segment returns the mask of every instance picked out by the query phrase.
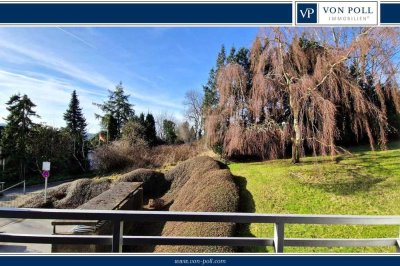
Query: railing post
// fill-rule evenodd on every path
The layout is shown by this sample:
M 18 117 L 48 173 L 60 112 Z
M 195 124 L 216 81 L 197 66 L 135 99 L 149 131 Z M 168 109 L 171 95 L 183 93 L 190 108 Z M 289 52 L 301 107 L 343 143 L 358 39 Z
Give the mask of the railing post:
M 26 194 L 26 184 L 24 179 L 23 184 L 23 194 Z
M 117 253 L 122 253 L 123 241 L 123 221 L 121 220 L 117 220 L 113 221 L 113 229 L 112 248 L 112 252 Z
M 398 253 L 400 253 L 400 240 L 397 240 L 396 251 Z
M 274 248 L 276 253 L 283 253 L 284 245 L 284 223 L 275 223 L 274 226 Z

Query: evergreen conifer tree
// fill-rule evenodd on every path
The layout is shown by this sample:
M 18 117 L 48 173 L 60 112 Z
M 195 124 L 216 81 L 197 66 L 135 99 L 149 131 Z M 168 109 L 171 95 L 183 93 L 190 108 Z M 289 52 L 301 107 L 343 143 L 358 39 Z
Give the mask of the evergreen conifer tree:
M 85 142 L 87 135 L 86 128 L 87 124 L 82 112 L 77 94 L 75 89 L 72 94 L 68 109 L 64 114 L 64 119 L 67 125 L 66 128 L 71 137 L 71 143 L 73 147 L 71 157 L 78 163 L 83 172 L 86 168 L 85 163 L 87 152 L 87 147 L 85 146 Z
M 217 76 L 216 76 L 220 68 L 225 65 L 226 61 L 226 54 L 224 45 L 222 45 L 221 49 L 217 57 L 215 70 L 213 67 L 210 71 L 208 80 L 206 85 L 203 85 L 204 96 L 203 101 L 203 113 L 207 113 L 210 108 L 214 108 L 218 103 L 218 91 L 216 85 L 216 80 Z
M 108 131 L 109 136 L 109 140 L 113 140 L 120 137 L 122 128 L 126 122 L 130 119 L 134 117 L 133 105 L 129 103 L 129 95 L 125 95 L 124 89 L 121 81 L 116 87 L 114 91 L 109 91 L 109 97 L 107 101 L 102 104 L 95 104 L 104 114 L 103 116 L 96 113 L 96 118 L 101 119 L 101 123 Z M 115 138 L 110 137 L 115 133 L 116 134 Z
M 39 117 L 33 109 L 36 106 L 27 95 L 16 94 L 16 95 L 11 96 L 10 100 L 6 103 L 9 114 L 6 119 L 7 123 L 2 134 L 1 144 L 3 156 L 8 157 L 13 162 L 15 166 L 18 165 L 19 169 L 19 175 L 21 179 L 25 179 L 25 175 L 29 146 L 33 129 L 35 124 L 32 120 L 33 117 Z
M 177 137 L 175 129 L 175 123 L 172 121 L 168 120 L 164 120 L 163 123 L 163 132 L 164 130 L 165 141 L 169 144 L 175 144 L 177 139 Z
M 147 141 L 150 146 L 154 146 L 157 142 L 157 136 L 156 131 L 155 120 L 152 114 L 150 113 L 149 112 L 146 116 L 145 120 L 146 138 Z

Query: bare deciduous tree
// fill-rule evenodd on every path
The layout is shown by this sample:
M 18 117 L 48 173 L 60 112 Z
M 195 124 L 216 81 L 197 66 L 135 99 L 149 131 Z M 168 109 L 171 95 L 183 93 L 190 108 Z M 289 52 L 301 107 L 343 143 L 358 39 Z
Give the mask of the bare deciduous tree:
M 347 115 L 350 122 L 350 130 L 357 138 L 366 135 L 373 149 L 376 142 L 384 149 L 387 143 L 387 124 L 386 102 L 390 100 L 400 112 L 399 91 L 395 75 L 399 72 L 393 58 L 398 51 L 399 33 L 395 28 L 386 28 L 328 29 L 275 29 L 266 30 L 263 35 L 256 38 L 250 52 L 250 70 L 246 72 L 244 67 L 236 63 L 228 63 L 218 71 L 217 84 L 220 95 L 219 107 L 208 117 L 206 126 L 210 143 L 223 145 L 226 155 L 255 155 L 264 158 L 277 158 L 282 156 L 288 143 L 292 143 L 292 162 L 297 163 L 307 147 L 313 150 L 314 154 L 333 155 L 337 153 L 336 140 L 340 139 L 341 133 L 337 126 L 339 110 Z M 371 98 L 366 90 L 367 75 L 369 77 L 370 87 L 377 100 Z M 359 78 L 349 70 L 356 67 Z
M 190 129 L 190 126 L 188 122 L 186 121 L 185 121 L 178 126 L 177 131 L 178 138 L 179 140 L 184 142 L 185 143 L 190 143 L 195 140 L 196 136 L 195 137 L 195 132 L 192 126 Z
M 203 129 L 203 109 L 202 111 L 203 98 L 202 94 L 195 90 L 188 90 L 185 95 L 185 99 L 183 103 L 185 106 L 185 115 L 189 121 L 193 123 L 193 126 L 196 134 L 196 138 L 201 138 Z
M 175 116 L 173 114 L 166 112 L 161 112 L 156 115 L 155 116 L 155 123 L 157 135 L 160 139 L 165 140 L 163 124 L 165 120 L 168 120 L 173 122 L 176 124 L 177 124 L 177 120 Z

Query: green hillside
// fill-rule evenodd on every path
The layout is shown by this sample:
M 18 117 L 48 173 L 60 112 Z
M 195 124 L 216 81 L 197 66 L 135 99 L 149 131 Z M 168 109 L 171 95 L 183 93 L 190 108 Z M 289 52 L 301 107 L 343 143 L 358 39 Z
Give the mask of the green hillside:
M 294 165 L 288 160 L 281 160 L 253 163 L 233 163 L 229 166 L 241 188 L 241 211 L 263 213 L 321 214 L 400 215 L 400 142 L 391 143 L 389 150 L 383 151 L 369 151 L 366 147 L 353 150 L 351 155 L 333 157 L 315 157 L 303 158 L 300 164 Z M 286 225 L 285 230 L 285 237 L 334 238 L 365 238 L 398 237 L 400 232 L 399 226 L 373 226 L 301 225 Z M 284 252 L 394 252 L 394 248 L 295 248 L 287 247 Z M 269 237 L 273 236 L 273 225 L 253 224 L 249 227 L 239 227 L 239 236 L 246 236 Z M 252 248 L 243 250 L 251 252 L 265 251 L 265 248 Z M 273 251 L 269 247 L 267 251 Z

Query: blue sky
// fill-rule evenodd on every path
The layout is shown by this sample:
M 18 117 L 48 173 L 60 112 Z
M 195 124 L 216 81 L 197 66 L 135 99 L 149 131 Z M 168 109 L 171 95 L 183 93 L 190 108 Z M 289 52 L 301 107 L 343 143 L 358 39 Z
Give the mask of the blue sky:
M 228 49 L 233 45 L 237 47 L 250 46 L 259 29 L 255 28 L 129 28 L 53 28 L 0 28 L 0 124 L 7 115 L 5 103 L 11 95 L 16 93 L 27 94 L 37 105 L 36 111 L 41 117 L 39 121 L 55 127 L 64 126 L 63 114 L 67 108 L 72 90 L 76 89 L 88 124 L 88 131 L 93 133 L 99 129 L 99 123 L 93 115 L 100 112 L 92 103 L 106 101 L 109 89 L 113 89 L 121 80 L 127 93 L 131 95 L 130 102 L 134 104 L 136 113 L 151 111 L 154 115 L 165 111 L 182 120 L 183 108 L 182 103 L 185 92 L 190 89 L 201 89 L 201 85 L 207 82 L 209 69 L 214 66 L 216 57 L 223 43 Z

